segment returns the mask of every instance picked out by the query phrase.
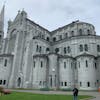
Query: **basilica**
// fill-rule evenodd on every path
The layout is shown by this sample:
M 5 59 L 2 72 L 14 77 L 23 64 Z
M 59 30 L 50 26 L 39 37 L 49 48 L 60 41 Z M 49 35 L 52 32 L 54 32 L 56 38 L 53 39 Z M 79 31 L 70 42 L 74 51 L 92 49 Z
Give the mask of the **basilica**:
M 96 35 L 95 28 L 92 24 L 85 22 L 83 22 L 78 20 L 70 23 L 53 31 L 48 30 L 31 20 L 27 17 L 27 13 L 23 10 L 18 12 L 14 20 L 9 20 L 8 23 L 7 35 L 4 39 L 4 7 L 3 7 L 0 14 L 0 86 L 2 86 L 6 88 L 24 88 L 39 89 L 43 88 L 56 89 L 71 89 L 75 86 L 76 86 L 81 90 L 97 90 L 100 84 L 100 36 Z

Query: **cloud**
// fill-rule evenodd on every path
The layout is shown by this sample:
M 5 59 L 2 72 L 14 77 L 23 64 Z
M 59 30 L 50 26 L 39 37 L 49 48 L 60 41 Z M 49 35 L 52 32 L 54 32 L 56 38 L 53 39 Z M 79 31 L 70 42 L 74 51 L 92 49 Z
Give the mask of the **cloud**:
M 28 18 L 29 18 L 36 22 L 42 26 L 50 30 L 53 30 L 57 28 L 67 24 L 73 21 L 78 19 L 87 22 L 92 23 L 96 28 L 97 34 L 100 34 L 99 30 L 99 26 L 100 20 L 99 21 L 100 15 L 99 13 L 100 9 L 100 0 L 7 0 L 6 5 L 6 24 L 8 19 L 12 19 L 13 20 L 17 14 L 18 10 L 22 10 L 24 8 L 25 10 L 28 14 Z M 3 4 L 4 0 L 0 1 L 0 9 Z M 6 25 L 7 27 L 7 24 Z

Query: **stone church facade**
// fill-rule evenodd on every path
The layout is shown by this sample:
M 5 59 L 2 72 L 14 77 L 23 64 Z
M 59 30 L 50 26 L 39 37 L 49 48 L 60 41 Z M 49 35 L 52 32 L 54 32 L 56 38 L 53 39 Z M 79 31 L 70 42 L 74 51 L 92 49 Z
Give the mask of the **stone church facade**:
M 28 20 L 27 13 L 24 11 L 19 11 L 16 17 L 13 21 L 9 20 L 8 22 L 8 26 L 7 35 L 5 39 L 4 36 L 4 30 L 3 32 L 4 24 L 4 7 L 1 12 L 0 19 L 0 85 L 5 87 L 8 88 L 34 88 L 38 89 L 42 88 L 59 89 L 67 89 L 72 88 L 76 86 L 81 90 L 95 90 L 99 87 L 100 79 L 100 36 L 96 35 L 95 28 L 94 26 L 88 23 L 77 21 L 75 21 L 69 24 L 55 30 L 51 32 L 37 24 L 29 19 Z

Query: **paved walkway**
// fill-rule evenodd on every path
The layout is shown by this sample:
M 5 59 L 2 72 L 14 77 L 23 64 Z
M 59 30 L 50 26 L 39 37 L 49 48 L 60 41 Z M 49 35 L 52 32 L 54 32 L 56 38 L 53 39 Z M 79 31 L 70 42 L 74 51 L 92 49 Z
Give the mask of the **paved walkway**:
M 72 94 L 72 92 L 69 92 L 65 91 L 67 92 L 59 91 L 46 91 L 32 90 L 11 90 L 11 91 L 24 92 L 36 93 L 41 94 L 67 94 L 65 95 L 70 94 Z M 100 93 L 98 92 L 83 92 L 79 91 L 79 95 L 90 95 L 96 97 L 92 99 L 88 99 L 91 100 L 100 100 Z M 86 100 L 87 100 L 87 99 L 86 98 Z

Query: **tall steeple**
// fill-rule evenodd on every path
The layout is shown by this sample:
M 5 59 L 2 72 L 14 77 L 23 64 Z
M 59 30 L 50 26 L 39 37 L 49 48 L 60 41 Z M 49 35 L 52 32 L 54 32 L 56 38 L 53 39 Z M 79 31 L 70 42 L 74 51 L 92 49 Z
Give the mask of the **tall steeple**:
M 1 11 L 0 16 L 0 54 L 2 52 L 3 44 L 4 32 L 4 13 L 5 5 L 4 5 Z
M 0 16 L 0 35 L 2 33 L 3 35 L 4 31 L 4 13 L 5 5 L 4 5 L 1 11 Z

